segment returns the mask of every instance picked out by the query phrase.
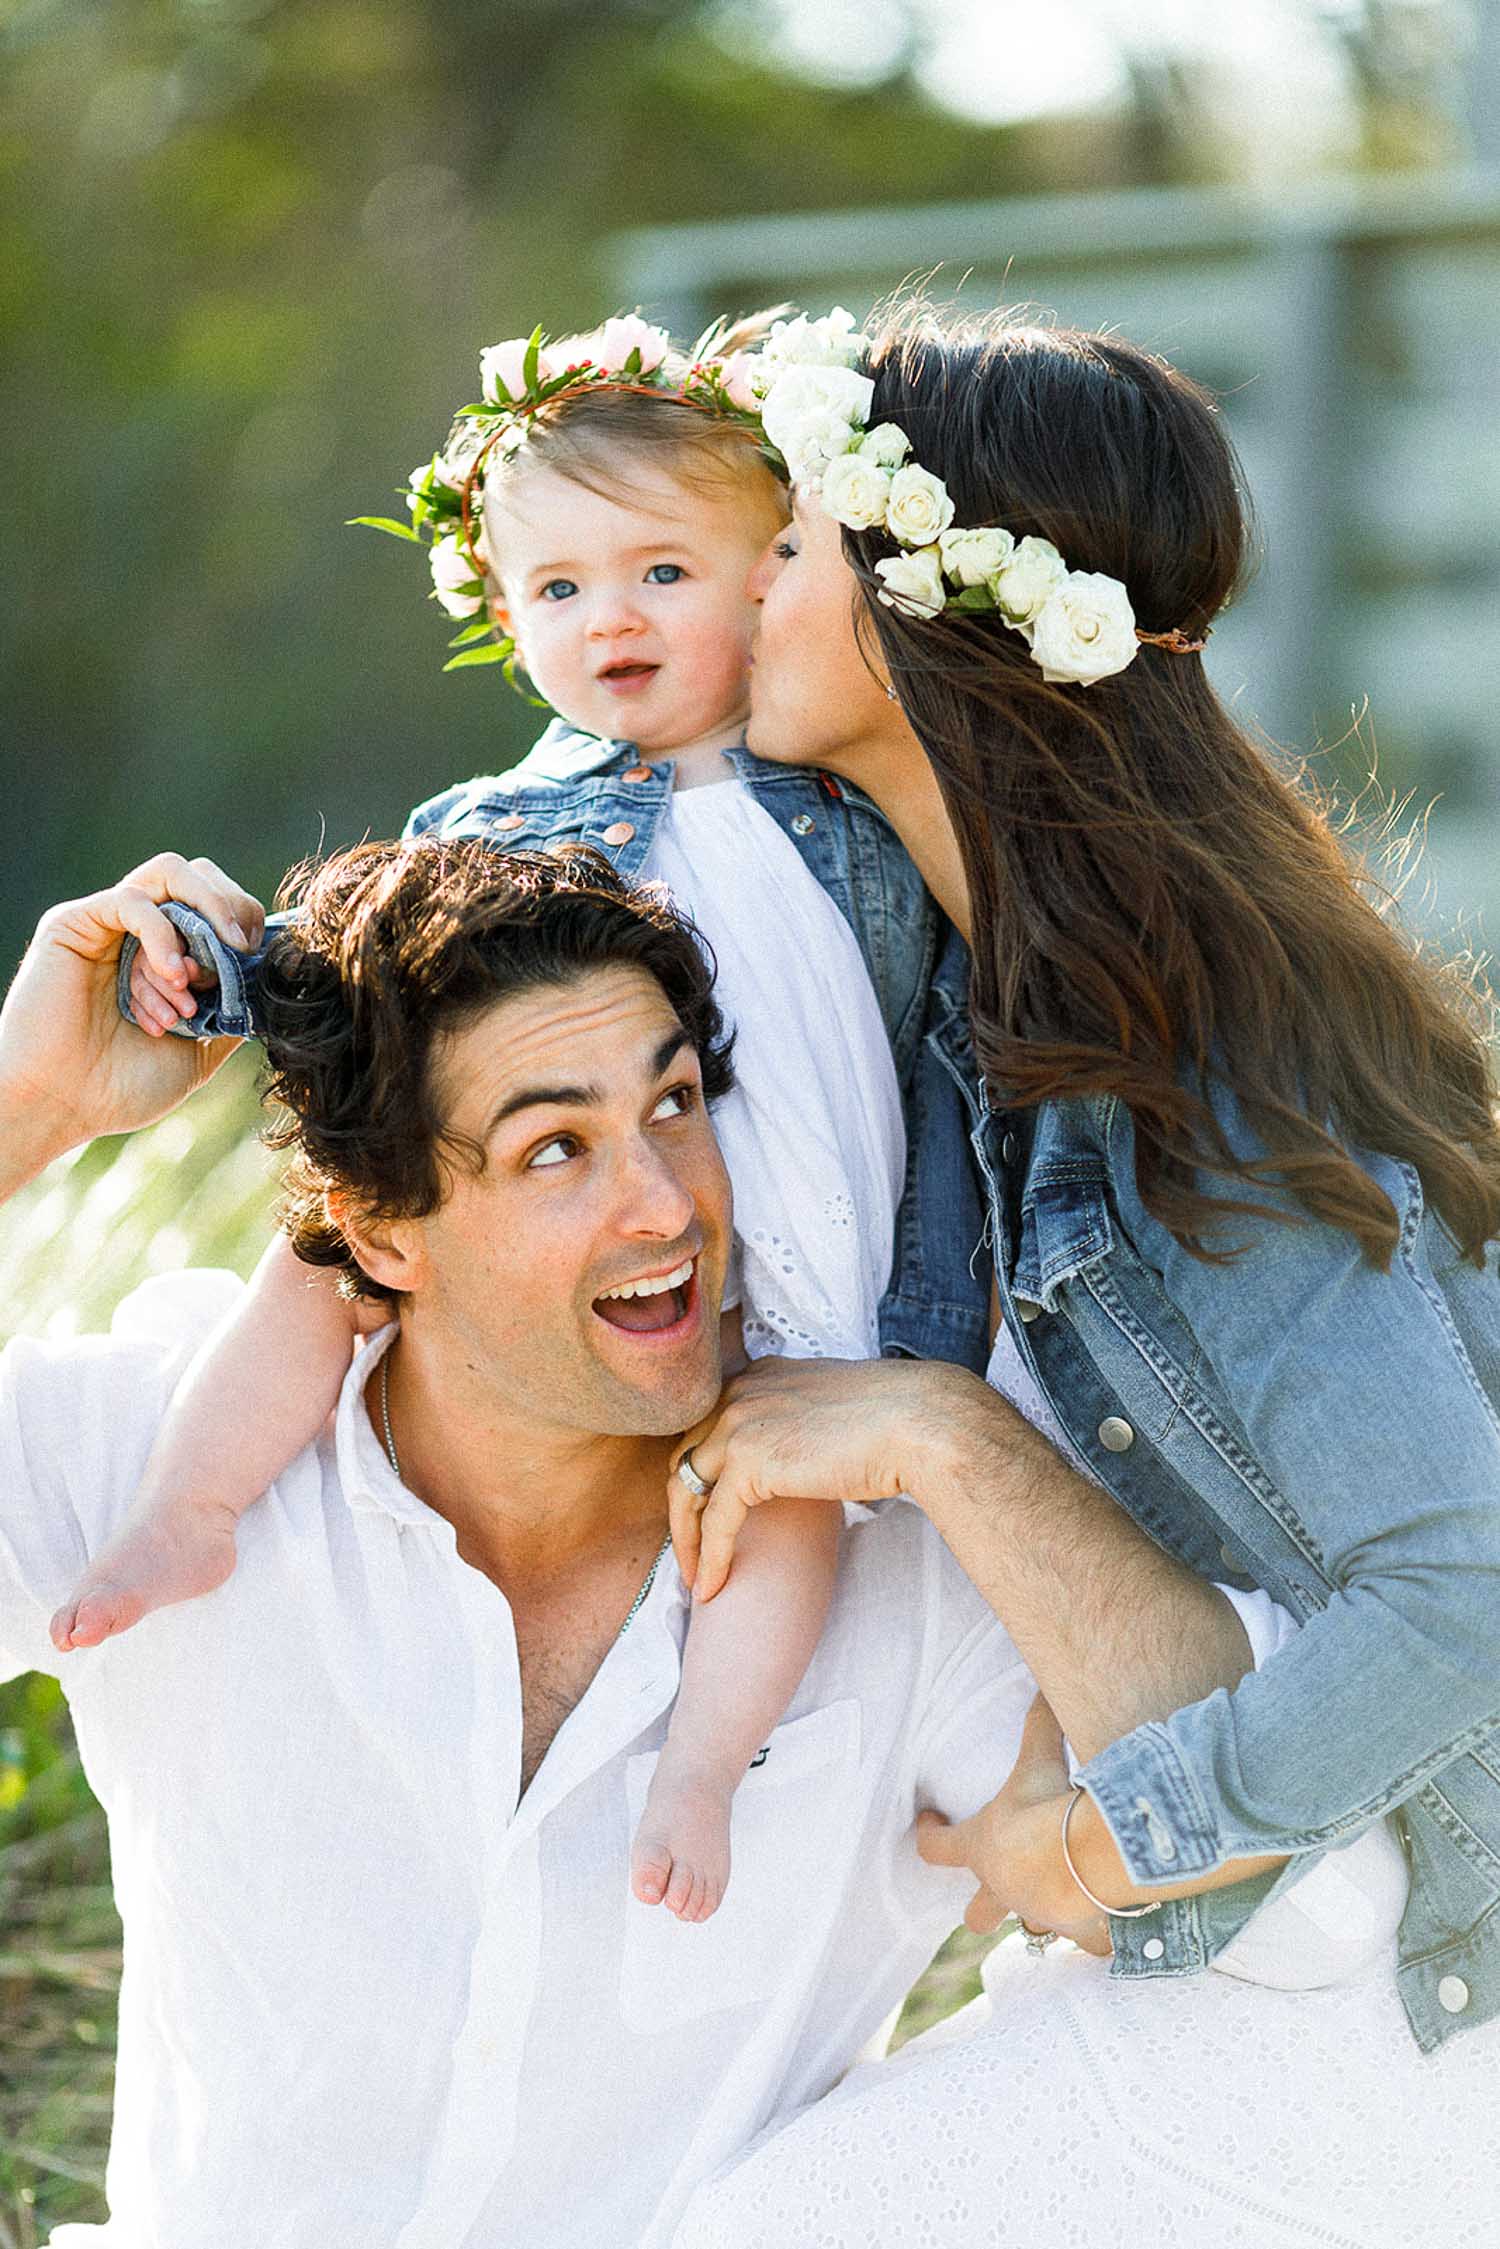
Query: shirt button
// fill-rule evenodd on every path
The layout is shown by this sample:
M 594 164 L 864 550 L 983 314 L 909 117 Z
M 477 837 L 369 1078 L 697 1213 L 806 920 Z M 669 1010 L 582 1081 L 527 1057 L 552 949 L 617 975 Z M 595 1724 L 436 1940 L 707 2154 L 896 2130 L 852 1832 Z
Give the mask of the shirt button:
M 1163 1940 L 1158 1937 L 1152 1937 L 1144 1942 L 1142 1949 L 1143 1957 L 1153 1961 L 1159 1960 L 1164 1956 L 1165 1948 Z
M 1437 1995 L 1440 2006 L 1447 2012 L 1454 2015 L 1461 2013 L 1468 2006 L 1471 1994 L 1469 1987 L 1463 1979 L 1455 1975 L 1446 1975 L 1438 1983 Z
M 637 764 L 625 772 L 622 777 L 627 783 L 639 783 L 647 781 L 653 778 L 653 770 L 648 764 Z
M 1001 1152 L 1002 1160 L 1008 1164 L 1014 1160 L 1017 1150 L 1018 1143 L 1014 1134 L 1006 1131 L 1001 1143 Z
M 634 825 L 626 821 L 616 821 L 604 830 L 601 837 L 602 842 L 611 846 L 620 846 L 630 841 L 636 833 Z
M 791 820 L 790 825 L 793 833 L 799 836 L 805 836 L 813 831 L 815 824 L 814 818 L 806 813 L 799 813 Z
M 1121 1417 L 1112 1415 L 1105 1418 L 1100 1424 L 1097 1432 L 1099 1441 L 1106 1450 L 1115 1454 L 1122 1454 L 1132 1446 L 1135 1440 L 1135 1431 L 1128 1421 Z
M 1038 1303 L 1017 1297 L 1014 1301 L 1016 1313 L 1021 1323 L 1029 1325 L 1040 1316 L 1042 1308 Z
M 524 816 L 518 813 L 513 813 L 496 820 L 495 825 L 497 832 L 512 832 L 524 826 L 525 822 Z

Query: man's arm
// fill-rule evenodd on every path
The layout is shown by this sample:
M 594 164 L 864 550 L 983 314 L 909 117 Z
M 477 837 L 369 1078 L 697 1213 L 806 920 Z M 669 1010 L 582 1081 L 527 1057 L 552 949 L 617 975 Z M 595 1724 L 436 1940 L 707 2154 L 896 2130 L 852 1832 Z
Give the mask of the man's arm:
M 119 1016 L 115 980 L 120 947 L 127 933 L 137 937 L 157 973 L 186 987 L 187 967 L 180 939 L 159 906 L 174 897 L 203 911 L 230 944 L 241 944 L 263 924 L 262 908 L 209 861 L 164 854 L 143 864 L 112 888 L 52 909 L 42 918 L 0 1012 L 0 1199 L 7 1198 L 59 1156 L 101 1135 L 136 1130 L 168 1113 L 218 1069 L 238 1041 L 197 1042 L 149 1036 Z
M 699 1475 L 714 1488 L 701 1518 L 700 1589 L 711 1594 L 726 1572 L 735 1531 L 749 1507 L 778 1494 L 873 1501 L 900 1490 L 921 1507 L 1013 1639 L 1080 1758 L 1088 1759 L 1124 1734 L 1235 1683 L 1253 1666 L 1249 1642 L 1232 1606 L 1218 1590 L 1156 1546 L 1106 1492 L 1075 1472 L 1011 1405 L 977 1376 L 937 1362 L 890 1360 L 854 1364 L 764 1359 L 732 1383 L 717 1414 L 687 1437 Z M 693 1547 L 698 1529 L 678 1478 L 669 1487 L 679 1555 Z

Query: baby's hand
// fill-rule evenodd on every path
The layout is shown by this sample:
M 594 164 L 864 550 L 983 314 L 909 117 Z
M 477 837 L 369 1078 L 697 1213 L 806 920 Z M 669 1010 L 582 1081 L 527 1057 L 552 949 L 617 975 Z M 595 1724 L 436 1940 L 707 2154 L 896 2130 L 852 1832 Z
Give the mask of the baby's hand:
M 138 952 L 132 968 L 130 983 L 131 1004 L 137 1022 L 153 1037 L 168 1033 L 180 1018 L 191 1018 L 197 1011 L 194 989 L 216 988 L 216 978 L 182 949 L 172 970 L 158 970 L 150 964 L 144 949 Z

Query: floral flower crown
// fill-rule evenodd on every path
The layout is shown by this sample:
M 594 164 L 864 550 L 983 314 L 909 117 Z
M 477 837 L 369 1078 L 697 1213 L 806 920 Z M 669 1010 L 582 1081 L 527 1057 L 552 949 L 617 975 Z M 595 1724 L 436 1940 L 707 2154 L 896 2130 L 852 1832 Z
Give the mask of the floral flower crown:
M 507 458 L 520 449 L 537 410 L 592 390 L 612 388 L 671 397 L 745 430 L 803 494 L 816 494 L 833 519 L 855 531 L 882 530 L 906 552 L 874 562 L 880 601 L 910 616 L 929 619 L 946 611 L 993 613 L 1022 637 L 1048 682 L 1088 685 L 1126 669 L 1143 643 L 1183 655 L 1203 649 L 1208 635 L 1139 630 L 1123 582 L 1103 574 L 1071 570 L 1050 540 L 1015 536 L 1002 527 L 954 528 L 954 505 L 942 480 L 910 460 L 911 442 L 895 424 L 868 425 L 875 383 L 856 369 L 870 342 L 842 307 L 819 319 L 777 320 L 758 351 L 715 349 L 728 330 L 716 323 L 688 356 L 675 351 L 666 331 L 632 315 L 608 320 L 593 334 L 552 341 L 541 330 L 491 346 L 481 354 L 481 402 L 459 409 L 460 437 L 412 473 L 404 493 L 411 522 L 364 516 L 352 521 L 429 547 L 433 597 L 460 628 L 446 670 L 499 662 L 516 686 L 517 651 L 489 619 L 479 509 L 486 463 L 497 448 Z
M 890 422 L 868 427 L 875 383 L 855 365 L 870 347 L 847 311 L 837 308 L 822 320 L 779 323 L 767 341 L 751 384 L 760 390 L 762 425 L 800 491 L 817 493 L 825 510 L 840 524 L 857 531 L 882 530 L 907 552 L 874 562 L 879 601 L 917 618 L 932 618 L 947 610 L 996 614 L 1023 638 L 1048 682 L 1088 685 L 1127 668 L 1143 642 L 1182 654 L 1201 651 L 1208 636 L 1140 631 L 1123 582 L 1103 574 L 1070 570 L 1055 545 L 1041 537 L 1016 538 L 1002 527 L 954 528 L 955 507 L 943 481 L 911 460 L 907 434 Z
M 404 490 L 410 523 L 384 517 L 358 517 L 351 522 L 428 546 L 433 598 L 462 629 L 448 643 L 454 653 L 444 671 L 500 662 L 511 685 L 518 686 L 515 642 L 493 625 L 488 613 L 481 507 L 485 469 L 493 452 L 509 458 L 523 447 L 532 418 L 541 408 L 606 388 L 660 396 L 699 408 L 764 443 L 758 395 L 750 386 L 750 370 L 759 355 L 746 351 L 714 351 L 723 324 L 711 328 L 690 356 L 675 350 L 667 331 L 633 315 L 609 319 L 594 333 L 552 341 L 540 327 L 528 337 L 505 340 L 484 350 L 480 359 L 481 401 L 460 409 L 446 448 L 413 471 Z

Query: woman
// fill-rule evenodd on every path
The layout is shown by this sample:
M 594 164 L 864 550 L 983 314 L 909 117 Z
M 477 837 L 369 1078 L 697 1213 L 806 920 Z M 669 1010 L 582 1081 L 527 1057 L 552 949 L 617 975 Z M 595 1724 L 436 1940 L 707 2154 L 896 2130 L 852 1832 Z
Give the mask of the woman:
M 846 1494 L 896 1471 L 1000 1610 L 1083 1756 L 1077 1789 L 1039 1723 L 1028 1768 L 985 1815 L 923 1845 L 980 1873 L 977 1925 L 1011 1911 L 1115 1953 L 999 1967 L 989 2026 L 855 2079 L 698 2197 L 680 2249 L 778 2243 L 1335 2242 L 1493 2241 L 1500 2191 L 1485 2118 L 1500 1999 L 1499 1299 L 1500 1163 L 1492 1077 L 1474 1001 L 1405 946 L 1364 899 L 1320 813 L 1282 780 L 1216 700 L 1197 651 L 1240 576 L 1245 540 L 1232 457 L 1206 399 L 1179 376 L 1120 342 L 1059 332 L 924 328 L 883 338 L 865 357 L 868 429 L 901 432 L 930 481 L 927 562 L 840 483 L 844 527 L 813 497 L 764 565 L 751 747 L 819 763 L 867 791 L 898 830 L 971 952 L 973 1051 L 939 1004 L 924 1048 L 934 1116 L 968 1064 L 973 1157 L 987 1198 L 1000 1329 L 992 1378 L 1063 1451 L 1042 1497 L 1017 1488 L 1002 1435 L 1014 1408 L 958 1369 L 907 1365 L 757 1368 L 687 1448 L 707 1500 L 703 1571 L 712 1580 L 745 1507 L 777 1492 Z M 1078 1685 L 1110 1606 L 1058 1603 L 1083 1541 L 1145 1535 L 1199 1568 L 1253 1577 L 1305 1623 L 1269 1666 L 1237 1687 L 1109 1744 Z M 1193 1973 L 1228 1945 L 1272 1880 L 1394 1812 L 1411 1869 L 1399 1944 L 1353 1982 L 1292 1996 Z M 1042 664 L 1037 626 L 969 583 L 949 527 L 1045 541 L 1067 570 L 1125 591 L 1095 599 L 1114 662 Z M 975 1245 L 944 1237 L 941 1196 L 923 1202 L 920 1134 L 894 1299 L 940 1290 Z

